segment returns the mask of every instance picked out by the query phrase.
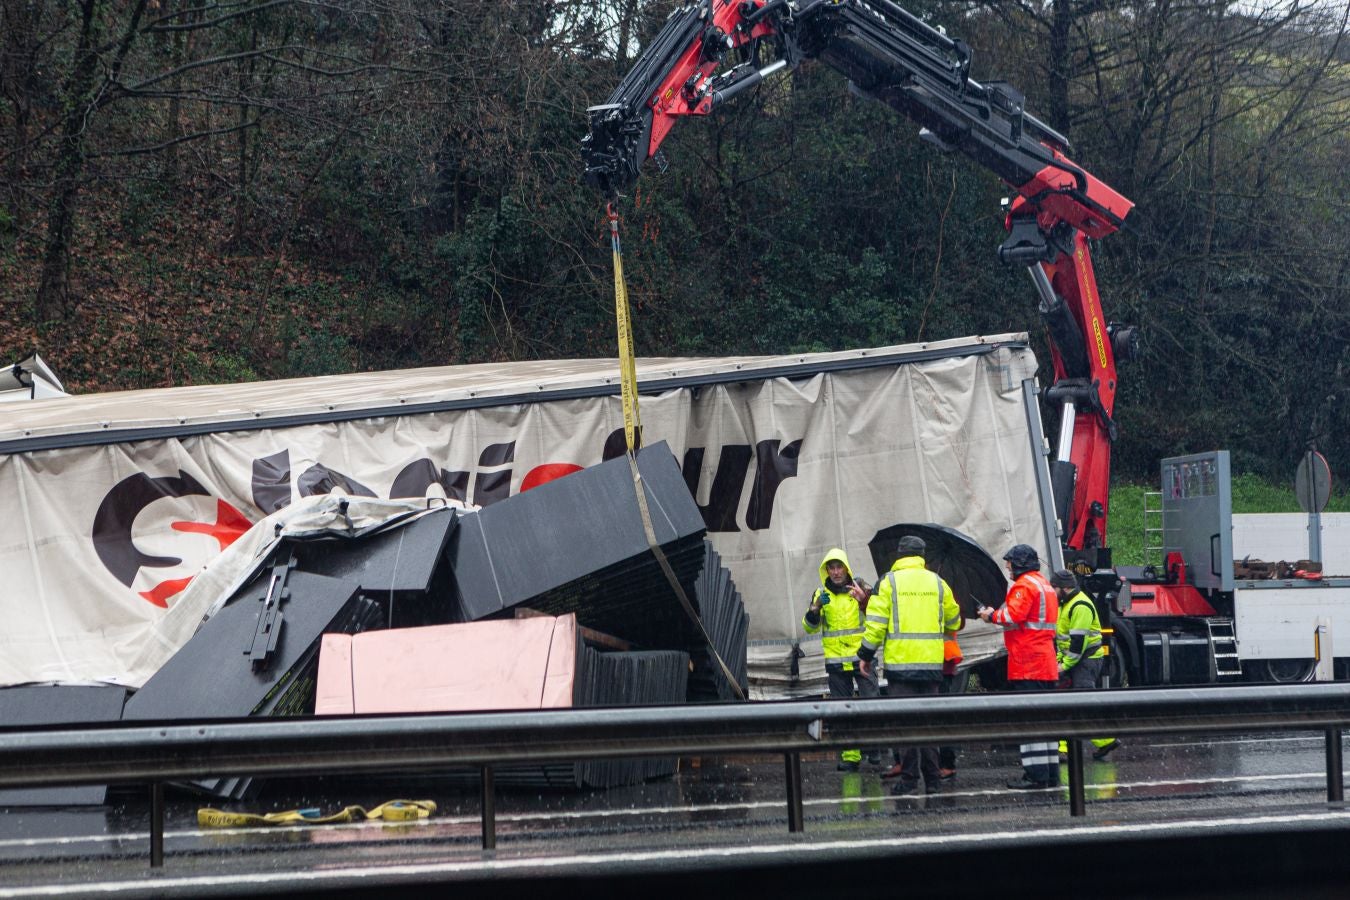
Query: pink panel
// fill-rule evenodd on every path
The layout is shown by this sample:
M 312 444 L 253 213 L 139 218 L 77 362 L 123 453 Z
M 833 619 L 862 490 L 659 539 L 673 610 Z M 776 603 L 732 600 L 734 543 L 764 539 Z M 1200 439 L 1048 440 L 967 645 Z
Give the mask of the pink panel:
M 316 692 L 315 713 L 320 715 L 331 714 L 352 714 L 354 709 L 352 659 L 352 636 L 344 634 L 323 634 L 321 643 Z
M 567 614 L 552 620 L 553 627 L 551 644 L 543 687 L 541 703 L 541 708 L 571 708 L 573 703 L 578 643 L 576 614 Z
M 552 616 L 526 619 L 499 620 L 368 632 L 354 636 L 352 654 L 355 713 L 365 713 L 540 709 L 555 625 Z

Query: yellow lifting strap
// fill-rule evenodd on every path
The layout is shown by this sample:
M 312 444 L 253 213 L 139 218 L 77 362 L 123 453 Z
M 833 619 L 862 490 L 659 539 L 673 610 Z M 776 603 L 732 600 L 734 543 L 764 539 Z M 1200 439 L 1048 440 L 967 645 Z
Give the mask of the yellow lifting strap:
M 612 203 L 606 205 L 610 228 L 614 274 L 615 302 L 621 381 L 621 394 L 626 444 L 629 454 L 634 453 L 640 441 L 641 433 L 630 310 L 623 271 L 622 254 L 618 227 L 619 217 Z
M 620 364 L 621 392 L 627 452 L 640 515 L 649 546 L 686 614 L 695 625 L 738 700 L 746 700 L 742 688 L 714 645 L 694 607 L 676 576 L 656 538 L 637 462 L 637 451 L 641 443 L 641 431 L 630 311 L 622 265 L 622 254 L 618 227 L 619 217 L 612 202 L 606 208 L 610 229 L 614 272 L 616 317 Z
M 430 817 L 436 810 L 436 802 L 428 800 L 391 800 L 370 810 L 353 805 L 328 815 L 321 815 L 317 808 L 302 809 L 262 814 L 231 812 L 208 808 L 200 808 L 196 816 L 200 827 L 229 827 L 276 826 L 297 824 L 318 825 L 355 822 L 365 820 L 381 820 L 387 822 L 406 822 Z

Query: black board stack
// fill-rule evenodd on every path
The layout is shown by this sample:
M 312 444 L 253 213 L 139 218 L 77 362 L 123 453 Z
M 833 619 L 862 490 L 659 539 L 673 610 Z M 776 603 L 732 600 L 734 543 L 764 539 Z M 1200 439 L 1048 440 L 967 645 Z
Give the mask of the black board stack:
M 121 687 L 92 685 L 23 685 L 0 689 L 0 728 L 25 728 L 55 726 L 81 726 L 119 721 L 128 690 Z M 68 787 L 0 789 L 0 807 L 103 805 L 106 800 L 108 789 L 106 785 L 82 785 Z
M 320 636 L 326 632 L 353 634 L 384 625 L 382 609 L 349 581 L 301 571 L 289 571 L 282 585 L 274 581 L 275 567 L 237 592 L 150 680 L 127 701 L 122 719 L 129 721 L 156 721 L 312 714 Z M 223 777 L 193 783 L 214 796 L 241 799 L 251 795 L 251 778 Z M 269 597 L 280 617 L 273 617 L 271 644 L 259 636 L 260 621 L 266 615 Z
M 471 621 L 496 615 L 522 605 L 556 616 L 575 612 L 581 625 L 618 636 L 648 649 L 690 650 L 702 638 L 676 599 L 649 546 L 637 503 L 628 458 L 621 456 L 461 517 L 448 549 L 454 584 L 455 621 Z M 677 578 L 691 598 L 705 557 L 703 519 L 666 444 L 660 443 L 639 452 L 638 465 L 656 539 Z
M 596 646 L 578 635 L 576 667 L 573 684 L 573 707 L 618 707 L 679 704 L 685 701 L 689 671 L 689 655 L 682 651 L 619 651 Z M 494 779 L 498 786 L 566 789 L 605 788 L 638 784 L 651 779 L 673 775 L 679 760 L 672 756 L 499 766 L 494 768 Z M 477 783 L 477 770 L 458 770 L 445 776 L 446 781 L 462 784 Z
M 388 627 L 397 628 L 447 623 L 450 607 L 444 600 L 451 592 L 450 575 L 444 554 L 457 520 L 456 510 L 443 507 L 419 514 L 409 521 L 353 537 L 338 534 L 289 542 L 300 570 L 359 584 L 364 594 L 383 608 Z
M 473 511 L 438 509 L 378 529 L 282 539 L 248 584 L 233 593 L 161 669 L 127 700 L 124 689 L 64 688 L 61 697 L 44 694 L 44 719 L 16 713 L 24 693 L 0 690 L 0 714 L 5 724 L 29 725 L 89 721 L 179 721 L 312 714 L 322 634 L 459 623 L 511 616 L 527 609 L 557 617 L 573 613 L 582 629 L 614 636 L 618 642 L 590 643 L 578 636 L 574 706 L 622 706 L 736 699 L 733 682 L 745 688 L 748 617 L 729 573 L 705 537 L 705 525 L 673 454 L 663 442 L 641 450 L 636 461 L 655 540 L 703 625 L 699 629 L 677 598 L 647 539 L 628 457 L 620 456 Z M 675 771 L 674 758 L 517 767 L 499 773 L 500 783 L 592 787 L 630 784 Z M 251 798 L 258 786 L 248 777 L 225 776 L 189 786 L 227 800 Z M 105 789 L 81 788 L 41 793 L 38 803 L 102 803 Z M 17 791 L 0 792 L 0 806 L 27 802 Z M 731 673 L 716 662 L 704 633 Z
M 722 565 L 720 556 L 709 542 L 705 542 L 703 567 L 695 585 L 695 596 L 700 618 L 709 640 L 701 641 L 692 647 L 693 670 L 689 680 L 688 698 L 691 702 L 739 700 L 745 698 L 748 688 L 747 665 L 747 648 L 749 617 L 729 570 Z M 721 659 L 721 664 L 712 656 L 709 641 Z M 731 673 L 729 680 L 723 666 Z

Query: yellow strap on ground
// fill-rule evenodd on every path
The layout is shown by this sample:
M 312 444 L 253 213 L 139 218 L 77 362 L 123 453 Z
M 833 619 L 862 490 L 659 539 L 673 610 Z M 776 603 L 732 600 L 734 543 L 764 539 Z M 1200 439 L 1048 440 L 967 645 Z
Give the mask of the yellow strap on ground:
M 392 800 L 378 806 L 367 813 L 367 818 L 388 821 L 406 821 L 427 818 L 436 812 L 436 805 L 434 801 L 426 800 Z
M 360 806 L 348 806 L 330 815 L 320 815 L 319 809 L 302 809 L 260 814 L 224 811 L 211 808 L 199 808 L 197 815 L 198 825 L 202 827 L 236 827 L 289 825 L 296 824 L 317 825 L 354 822 L 369 819 L 379 819 L 385 821 L 408 821 L 430 817 L 436 811 L 436 804 L 429 800 L 391 800 L 368 811 Z
M 622 267 L 622 256 L 618 227 L 619 217 L 611 202 L 606 209 L 610 225 L 614 272 L 617 330 L 620 361 L 621 390 L 627 450 L 641 519 L 649 546 L 686 614 L 695 625 L 738 699 L 746 699 L 742 688 L 717 650 L 657 541 L 637 463 L 637 452 L 641 437 L 634 355 L 630 313 Z

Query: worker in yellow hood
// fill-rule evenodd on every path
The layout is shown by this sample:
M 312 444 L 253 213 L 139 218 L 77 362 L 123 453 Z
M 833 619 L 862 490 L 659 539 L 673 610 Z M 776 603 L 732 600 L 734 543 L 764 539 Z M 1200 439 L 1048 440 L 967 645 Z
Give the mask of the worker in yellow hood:
M 856 696 L 867 698 L 879 695 L 876 672 L 864 673 L 858 668 L 857 655 L 864 633 L 862 603 L 867 596 L 867 588 L 854 578 L 844 550 L 831 547 L 819 565 L 820 587 L 814 591 L 802 622 L 804 630 L 809 635 L 821 633 L 830 697 L 846 699 Z M 841 771 L 856 772 L 861 768 L 862 752 L 855 747 L 843 751 L 837 768 Z M 879 750 L 868 750 L 868 761 L 877 765 L 880 761 Z

